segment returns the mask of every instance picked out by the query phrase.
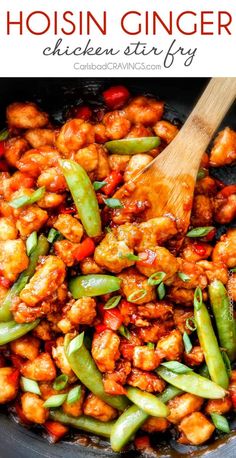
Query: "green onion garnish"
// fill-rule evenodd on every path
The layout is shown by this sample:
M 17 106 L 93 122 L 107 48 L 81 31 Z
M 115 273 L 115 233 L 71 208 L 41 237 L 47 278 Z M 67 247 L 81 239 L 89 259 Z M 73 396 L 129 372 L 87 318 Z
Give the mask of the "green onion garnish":
M 188 319 L 187 317 L 185 324 L 188 329 L 192 331 L 196 331 L 197 327 L 196 329 L 196 325 L 194 317 L 189 317 Z
M 41 395 L 41 392 L 39 387 L 38 382 L 25 377 L 21 376 L 20 383 L 21 387 L 24 392 L 28 392 L 33 393 L 39 395 Z
M 203 177 L 204 179 L 207 174 L 207 170 L 203 168 L 200 168 L 197 174 L 197 180 L 201 180 Z
M 76 351 L 80 349 L 83 343 L 84 337 L 84 332 L 82 332 L 82 333 L 78 335 L 72 340 L 71 341 L 68 348 L 68 354 L 70 355 Z
M 196 310 L 200 310 L 201 307 L 203 302 L 202 291 L 199 286 L 195 289 L 194 296 L 194 308 L 195 306 Z
M 136 255 L 132 253 L 130 253 L 123 255 L 124 254 L 120 254 L 119 257 L 123 259 L 126 259 L 134 261 L 138 261 L 140 260 L 139 256 Z
M 105 181 L 94 181 L 93 184 L 94 190 L 97 191 L 99 190 L 107 184 L 107 182 Z
M 162 281 L 157 288 L 157 291 L 159 299 L 162 300 L 165 296 L 166 292 L 164 283 Z
M 79 400 L 80 399 L 82 394 L 82 390 L 81 386 L 76 386 L 70 390 L 68 394 L 67 401 L 68 404 L 72 404 Z
M 183 335 L 183 340 L 185 348 L 185 352 L 188 353 L 190 353 L 192 349 L 192 347 L 193 347 L 190 339 L 187 333 L 185 331 Z
M 119 296 L 114 296 L 112 297 L 105 303 L 104 308 L 105 309 L 107 310 L 115 308 L 119 303 L 121 299 L 121 295 L 117 295 Z
M 216 428 L 220 431 L 221 431 L 225 433 L 229 433 L 230 431 L 230 427 L 227 419 L 222 415 L 220 415 L 216 413 L 212 413 L 211 416 L 211 418 Z
M 125 337 L 125 338 L 129 340 L 131 336 L 130 333 L 127 328 L 123 325 L 121 325 L 118 330 L 121 335 Z
M 119 199 L 113 198 L 106 198 L 108 199 L 104 199 L 104 203 L 109 207 L 114 209 L 119 208 L 123 208 L 123 205 Z
M 209 226 L 207 227 L 198 227 L 191 230 L 186 234 L 189 237 L 202 237 L 208 235 L 214 228 L 213 226 Z
M 51 228 L 48 234 L 48 235 L 47 239 L 49 243 L 54 243 L 61 234 L 60 233 L 60 232 L 53 228 Z
M 179 277 L 182 281 L 187 282 L 190 280 L 190 276 L 189 276 L 182 272 L 179 272 L 177 273 Z
M 63 390 L 66 386 L 68 382 L 68 376 L 65 374 L 60 374 L 55 380 L 53 385 L 53 389 L 58 391 Z
M 148 284 L 152 286 L 157 285 L 159 285 L 165 277 L 166 275 L 166 273 L 164 272 L 159 271 L 161 272 L 156 272 L 151 275 L 148 279 Z
M 29 196 L 23 195 L 17 198 L 12 200 L 9 204 L 11 207 L 16 208 L 14 209 L 20 208 L 26 205 L 30 205 L 40 200 L 44 195 L 45 191 L 45 187 L 44 186 L 39 188 L 30 195 L 32 196 Z
M 60 406 L 66 401 L 67 397 L 67 393 L 63 394 L 54 395 L 50 396 L 44 403 L 43 406 L 47 408 L 55 408 Z
M 27 255 L 30 256 L 36 247 L 37 245 L 37 233 L 38 232 L 34 231 L 29 236 L 26 241 L 26 247 Z
M 9 135 L 9 131 L 6 129 L 4 129 L 0 131 L 0 141 L 3 141 L 7 139 Z
M 146 296 L 147 292 L 145 289 L 139 289 L 141 290 L 136 290 L 127 297 L 127 301 L 135 303 L 140 300 L 144 298 Z
M 170 362 L 165 362 L 161 364 L 163 366 L 175 373 L 180 374 L 184 374 L 190 372 L 192 372 L 193 369 L 192 369 L 187 366 L 183 364 L 178 362 L 179 361 L 168 361 Z
M 155 344 L 151 342 L 148 342 L 147 345 L 148 348 L 153 349 L 155 348 Z

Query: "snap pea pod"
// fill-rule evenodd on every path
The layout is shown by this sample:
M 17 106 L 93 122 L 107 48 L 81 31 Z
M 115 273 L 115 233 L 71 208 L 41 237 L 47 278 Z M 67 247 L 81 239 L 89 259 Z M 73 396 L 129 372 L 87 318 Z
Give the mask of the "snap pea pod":
M 166 382 L 171 384 L 183 391 L 189 393 L 208 399 L 221 399 L 226 395 L 226 391 L 222 387 L 211 381 L 197 374 L 192 371 L 188 373 L 183 374 L 179 374 L 175 373 L 168 369 L 164 367 L 159 367 L 156 371 L 160 377 L 164 379 Z
M 101 219 L 100 215 L 99 208 L 96 196 L 93 186 L 85 170 L 77 163 L 71 160 L 66 160 L 64 159 L 59 161 L 64 176 L 68 185 L 69 189 L 71 193 L 79 215 L 83 225 L 88 236 L 93 237 L 99 236 L 102 232 L 101 225 Z
M 79 348 L 73 352 L 69 352 L 70 337 L 67 335 L 64 342 L 65 352 L 66 356 L 71 368 L 81 382 L 93 393 L 105 402 L 113 407 L 117 408 L 119 410 L 123 410 L 128 406 L 128 401 L 126 397 L 118 395 L 114 396 L 109 395 L 105 392 L 102 380 L 102 376 L 95 363 L 90 353 L 83 342 Z
M 201 303 L 201 307 L 194 306 L 194 317 L 197 329 L 197 333 L 201 347 L 203 351 L 205 359 L 209 372 L 212 381 L 223 388 L 228 389 L 229 379 L 225 366 L 213 328 L 209 314 L 205 304 Z
M 156 147 L 160 144 L 160 137 L 141 137 L 139 138 L 132 138 L 117 140 L 110 141 L 105 143 L 105 145 L 109 152 L 119 154 L 131 155 L 139 153 L 143 153 L 147 152 Z
M 49 243 L 44 235 L 39 235 L 38 242 L 36 247 L 30 256 L 29 260 L 29 264 L 26 270 L 22 272 L 18 279 L 13 285 L 3 300 L 0 307 L 0 322 L 7 322 L 11 320 L 12 316 L 10 309 L 13 298 L 18 295 L 25 286 L 28 281 L 33 275 L 35 271 L 40 256 L 46 255 L 49 249 Z
M 226 350 L 229 357 L 232 362 L 236 359 L 236 332 L 234 319 L 233 312 L 227 292 L 226 288 L 224 287 L 223 283 L 218 280 L 214 280 L 209 286 L 209 292 L 210 300 L 212 308 L 216 323 L 220 344 Z
M 86 275 L 77 277 L 72 279 L 69 283 L 69 288 L 74 298 L 77 299 L 84 296 L 97 296 L 109 293 L 116 291 L 120 289 L 121 281 L 119 278 L 111 275 L 95 274 Z
M 167 417 L 169 413 L 169 411 L 165 404 L 152 394 L 138 389 L 138 388 L 133 387 L 129 386 L 131 387 L 126 387 L 126 391 L 128 399 L 140 408 L 146 413 L 149 415 L 159 417 Z
M 111 433 L 111 430 L 115 422 L 114 421 L 104 422 L 98 420 L 88 416 L 83 415 L 79 417 L 73 417 L 64 413 L 60 410 L 50 410 L 50 419 L 73 427 L 78 429 L 109 438 Z
M 136 405 L 132 405 L 132 406 L 125 410 L 115 423 L 115 424 L 112 428 L 111 436 L 110 438 L 112 450 L 119 453 L 122 449 L 131 439 L 138 430 L 147 419 L 150 416 Z M 167 402 L 182 392 L 182 391 L 171 385 L 166 388 L 162 394 L 155 398 L 162 402 Z
M 21 337 L 26 334 L 37 326 L 40 320 L 36 320 L 36 321 L 29 323 L 16 323 L 15 321 L 11 321 L 3 323 L 0 323 L 0 346 L 8 343 L 12 341 Z

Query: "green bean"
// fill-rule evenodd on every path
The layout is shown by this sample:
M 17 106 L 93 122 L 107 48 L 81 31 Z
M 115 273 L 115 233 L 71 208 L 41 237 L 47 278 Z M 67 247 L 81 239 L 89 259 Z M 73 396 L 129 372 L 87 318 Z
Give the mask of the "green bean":
M 205 305 L 202 303 L 200 307 L 196 307 L 194 304 L 194 316 L 197 328 L 197 333 L 201 347 L 203 351 L 205 359 L 212 381 L 219 385 L 223 388 L 228 389 L 229 380 L 228 376 L 222 356 L 219 347 L 213 328 L 211 321 L 210 316 Z
M 168 409 L 163 402 L 160 401 L 157 397 L 152 394 L 138 389 L 138 388 L 133 387 L 129 386 L 131 387 L 126 387 L 126 391 L 128 399 L 131 401 L 146 413 L 149 415 L 159 417 L 167 417 L 169 413 Z
M 142 137 L 138 138 L 131 138 L 118 140 L 114 140 L 104 143 L 109 152 L 115 154 L 113 153 L 120 154 L 131 155 L 139 153 L 144 153 L 149 151 L 157 147 L 160 143 L 160 137 Z
M 36 321 L 29 323 L 25 323 L 21 324 L 14 321 L 10 321 L 5 323 L 0 323 L 0 346 L 8 343 L 12 341 L 21 337 L 26 334 L 37 326 L 40 320 L 36 320 Z
M 124 410 L 128 406 L 128 401 L 126 397 L 117 395 L 111 396 L 105 392 L 102 380 L 102 376 L 95 363 L 90 353 L 87 349 L 82 341 L 81 342 L 80 348 L 79 348 L 72 352 L 69 351 L 69 346 L 70 342 L 69 335 L 67 335 L 64 343 L 66 356 L 71 368 L 81 382 L 93 393 L 105 402 L 110 405 L 120 410 Z
M 232 362 L 236 359 L 236 332 L 233 314 L 233 312 L 227 292 L 227 291 L 222 282 L 215 280 L 209 285 L 209 292 L 210 300 L 212 308 L 216 323 L 219 339 L 220 345 L 226 350 L 229 357 Z
M 165 381 L 186 392 L 208 399 L 221 399 L 226 395 L 226 391 L 222 387 L 211 381 L 193 372 L 191 372 L 184 374 L 177 374 L 171 371 L 164 367 L 159 367 L 156 371 Z
M 18 295 L 25 286 L 29 279 L 33 276 L 40 257 L 46 255 L 49 249 L 49 244 L 46 238 L 41 234 L 38 239 L 38 242 L 36 247 L 30 256 L 29 260 L 29 264 L 26 270 L 22 272 L 18 279 L 13 285 L 3 300 L 1 304 L 0 311 L 0 322 L 6 322 L 11 320 L 12 316 L 10 309 L 12 302 L 13 298 Z
M 118 419 L 112 429 L 111 436 L 110 438 L 112 450 L 116 452 L 120 452 L 124 446 L 128 443 L 144 422 L 148 419 L 149 415 L 137 406 L 133 405 L 124 411 Z M 157 396 L 158 401 L 167 402 L 172 399 L 177 395 L 183 392 L 172 386 L 168 386 L 162 394 Z
M 61 167 L 67 183 L 71 193 L 78 212 L 83 225 L 88 236 L 93 237 L 99 236 L 102 232 L 101 225 L 101 219 L 100 215 L 99 208 L 96 196 L 93 186 L 85 170 L 77 163 L 71 160 L 63 160 L 65 159 L 59 161 Z
M 104 422 L 98 420 L 88 416 L 83 415 L 79 417 L 73 417 L 64 413 L 60 410 L 50 410 L 50 419 L 73 427 L 78 429 L 109 438 L 111 433 L 112 428 L 115 422 L 114 421 Z
M 83 275 L 72 279 L 69 283 L 69 288 L 74 298 L 77 299 L 84 296 L 97 296 L 107 294 L 116 291 L 120 289 L 121 280 L 117 277 L 111 275 L 95 274 L 88 275 Z

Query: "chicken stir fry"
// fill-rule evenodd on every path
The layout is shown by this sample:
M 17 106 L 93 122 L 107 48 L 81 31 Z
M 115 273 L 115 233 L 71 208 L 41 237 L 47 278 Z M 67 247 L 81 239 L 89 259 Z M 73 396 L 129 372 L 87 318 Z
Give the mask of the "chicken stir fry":
M 151 97 L 137 96 L 133 98 L 124 86 L 111 87 L 103 93 L 104 104 L 99 113 L 90 106 L 81 105 L 73 108 L 62 126 L 54 125 L 53 120 L 34 103 L 13 103 L 7 107 L 6 116 L 7 128 L 0 133 L 0 382 L 0 404 L 9 404 L 23 424 L 42 426 L 55 442 L 69 433 L 69 426 L 110 438 L 112 449 L 118 452 L 136 435 L 134 442 L 137 448 L 148 442 L 144 434 L 163 433 L 171 427 L 180 443 L 194 445 L 203 444 L 214 436 L 216 430 L 226 433 L 230 431 L 230 417 L 236 406 L 236 372 L 232 368 L 236 355 L 236 332 L 233 307 L 236 296 L 236 228 L 229 226 L 236 218 L 236 182 L 228 186 L 211 176 L 211 168 L 232 164 L 236 159 L 236 133 L 229 127 L 218 133 L 209 155 L 204 153 L 196 184 L 189 230 L 181 240 L 177 223 L 172 215 L 164 215 L 145 221 L 141 215 L 150 203 L 136 200 L 131 204 L 113 197 L 121 185 L 126 184 L 128 193 L 130 181 L 178 135 L 178 127 L 166 119 L 164 103 Z M 220 224 L 224 225 L 223 235 L 215 237 Z

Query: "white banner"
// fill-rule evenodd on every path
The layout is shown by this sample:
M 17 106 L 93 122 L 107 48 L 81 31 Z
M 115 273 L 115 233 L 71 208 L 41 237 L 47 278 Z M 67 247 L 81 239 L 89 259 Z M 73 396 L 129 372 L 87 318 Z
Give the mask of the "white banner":
M 167 76 L 236 76 L 235 54 L 236 42 L 236 0 L 180 0 L 148 0 L 144 1 L 130 0 L 113 1 L 109 0 L 54 0 L 0 0 L 0 42 L 1 76 L 61 76 L 90 77 L 99 76 L 114 77 L 143 76 L 148 77 Z

